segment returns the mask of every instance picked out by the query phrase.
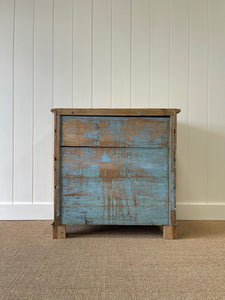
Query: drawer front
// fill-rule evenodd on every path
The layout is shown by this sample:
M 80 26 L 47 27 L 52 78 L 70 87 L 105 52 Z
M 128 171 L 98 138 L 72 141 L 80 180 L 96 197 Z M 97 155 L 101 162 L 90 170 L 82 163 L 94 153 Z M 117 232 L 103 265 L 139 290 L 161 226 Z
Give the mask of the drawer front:
M 61 121 L 61 153 L 60 182 L 60 212 L 62 224 L 117 224 L 138 225 L 153 224 L 158 225 L 169 224 L 169 140 L 169 117 L 134 117 L 74 116 L 62 116 Z
M 76 223 L 83 224 L 128 224 L 133 225 L 156 224 L 168 224 L 168 156 L 169 150 L 166 148 L 111 148 L 61 147 L 61 220 L 62 224 L 72 224 Z
M 168 179 L 163 182 L 152 182 L 147 178 L 79 178 L 71 176 L 63 177 L 62 183 L 61 200 L 61 224 L 112 224 L 117 225 L 121 224 L 132 225 L 159 225 L 168 224 Z
M 169 117 L 105 117 L 97 116 L 93 117 L 83 116 L 61 116 L 61 146 L 71 146 L 104 147 L 150 147 L 154 148 L 163 147 L 168 147 L 169 140 L 168 136 L 169 128 Z
M 148 177 L 150 182 L 163 182 L 168 179 L 168 158 L 169 150 L 166 148 L 154 149 L 156 148 L 102 148 L 70 147 L 61 147 L 62 167 L 61 173 L 63 178 L 71 176 L 71 178 L 78 177 L 78 178 L 89 177 L 93 177 L 122 178 L 126 177 L 130 178 L 135 177 Z

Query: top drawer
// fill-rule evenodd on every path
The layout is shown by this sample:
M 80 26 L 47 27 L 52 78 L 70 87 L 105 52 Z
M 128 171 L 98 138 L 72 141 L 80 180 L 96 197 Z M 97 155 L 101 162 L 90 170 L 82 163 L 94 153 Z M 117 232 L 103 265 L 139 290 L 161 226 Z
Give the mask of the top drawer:
M 61 116 L 61 146 L 72 146 L 107 147 L 168 147 L 169 139 L 169 117 L 133 117 L 89 116 Z

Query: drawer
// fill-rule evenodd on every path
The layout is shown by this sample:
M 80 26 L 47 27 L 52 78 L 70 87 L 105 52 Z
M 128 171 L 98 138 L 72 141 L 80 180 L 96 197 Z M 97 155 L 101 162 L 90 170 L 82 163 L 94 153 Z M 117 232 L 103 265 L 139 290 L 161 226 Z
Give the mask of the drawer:
M 169 117 L 137 117 L 93 116 L 61 116 L 61 146 L 76 146 L 99 147 L 147 147 L 156 148 L 169 146 L 169 138 L 168 134 L 169 130 Z
M 169 195 L 168 186 L 169 179 L 168 168 L 168 158 L 169 150 L 166 148 L 105 148 L 93 147 L 89 148 L 85 147 L 61 147 L 61 183 L 60 187 L 61 193 L 61 220 L 62 224 L 72 224 L 75 222 L 79 224 L 131 224 L 135 225 L 154 224 L 167 224 L 169 215 L 168 206 L 168 199 Z
M 165 179 L 164 182 L 152 182 L 147 178 L 78 178 L 71 176 L 62 178 L 61 195 L 61 224 L 115 224 L 113 225 L 125 224 L 133 225 L 158 224 L 165 225 L 169 223 L 168 192 L 168 180 Z
M 150 182 L 163 182 L 168 179 L 168 158 L 169 152 L 168 148 L 162 148 L 158 149 L 154 148 L 103 148 L 93 147 L 89 148 L 85 147 L 61 147 L 61 174 L 62 178 L 71 176 L 71 178 L 78 177 L 78 178 L 89 177 L 106 177 L 110 178 L 121 177 L 148 177 Z

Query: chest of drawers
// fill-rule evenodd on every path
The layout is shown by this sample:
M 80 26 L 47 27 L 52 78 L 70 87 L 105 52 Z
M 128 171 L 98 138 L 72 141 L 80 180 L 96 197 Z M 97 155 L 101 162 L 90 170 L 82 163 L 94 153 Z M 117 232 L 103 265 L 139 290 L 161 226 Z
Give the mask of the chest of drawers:
M 163 232 L 164 238 L 176 238 L 176 116 L 180 109 L 53 109 L 55 126 L 54 133 L 54 211 L 53 238 L 66 238 L 66 225 L 72 224 L 139 225 L 163 225 Z

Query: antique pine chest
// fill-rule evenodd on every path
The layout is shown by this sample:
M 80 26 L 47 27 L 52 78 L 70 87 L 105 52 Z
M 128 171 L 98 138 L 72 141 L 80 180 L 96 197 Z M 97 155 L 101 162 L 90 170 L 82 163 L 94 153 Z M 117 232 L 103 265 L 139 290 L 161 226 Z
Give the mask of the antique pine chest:
M 54 184 L 54 211 L 53 238 L 66 238 L 66 224 L 93 224 L 98 225 L 102 224 L 123 225 L 163 225 L 163 238 L 176 238 L 176 120 L 179 109 L 51 109 L 55 116 L 54 139 L 54 167 L 55 171 Z

